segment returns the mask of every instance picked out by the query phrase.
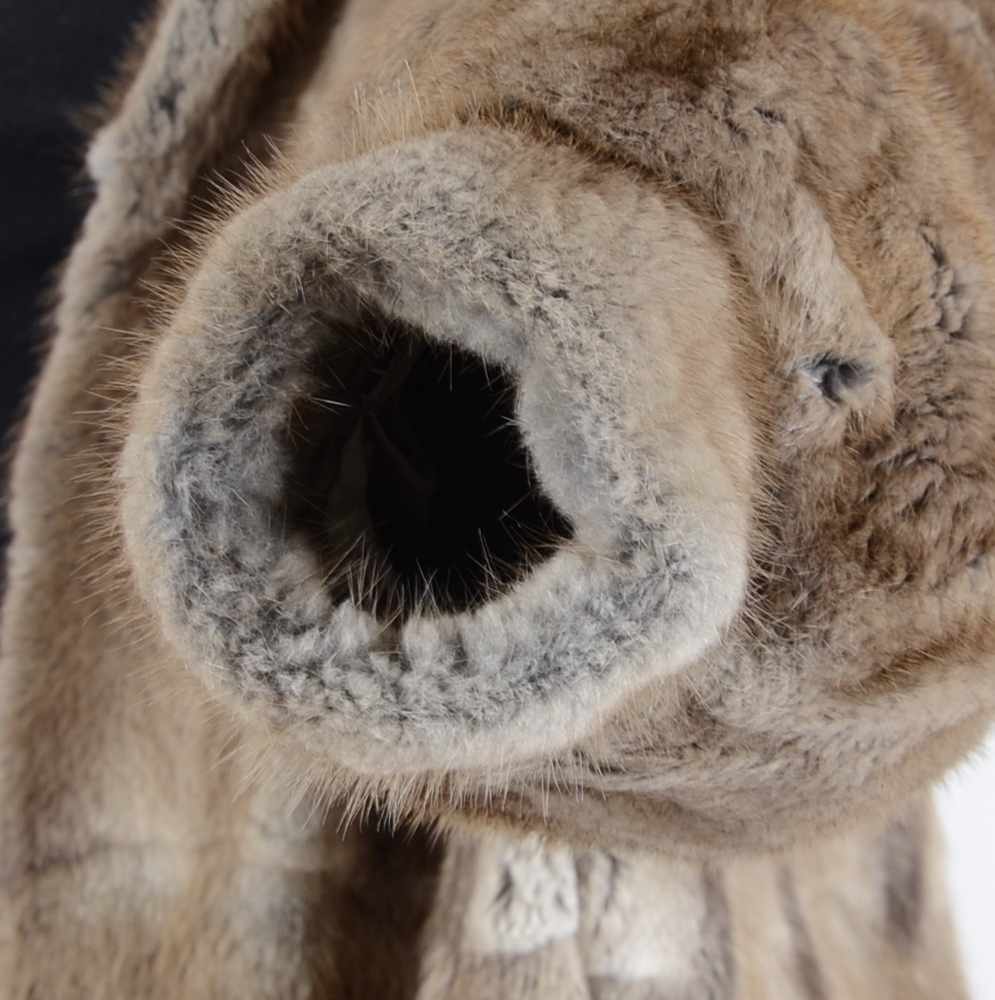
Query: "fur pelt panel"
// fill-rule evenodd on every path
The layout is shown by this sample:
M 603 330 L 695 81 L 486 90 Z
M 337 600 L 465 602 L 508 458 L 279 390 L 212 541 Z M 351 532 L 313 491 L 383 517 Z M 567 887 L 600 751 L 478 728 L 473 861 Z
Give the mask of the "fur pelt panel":
M 137 69 L 87 155 L 98 195 L 64 273 L 54 341 L 14 463 L 3 643 L 2 808 L 5 980 L 11 996 L 173 996 L 183 967 L 182 996 L 372 995 L 459 996 L 899 996 L 958 995 L 928 819 L 903 820 L 908 800 L 976 746 L 992 712 L 992 365 L 991 10 L 958 3 L 355 3 L 337 20 L 321 5 L 176 1 L 163 7 Z M 370 491 L 382 459 L 417 498 L 424 477 L 376 394 L 448 349 L 502 378 L 541 539 L 480 576 L 470 598 L 401 575 L 382 552 L 355 558 L 349 543 L 370 528 L 355 483 Z M 420 950 L 414 945 L 433 890 L 433 851 L 335 827 L 369 811 L 406 826 L 430 821 L 457 832 Z M 308 515 L 316 463 L 331 477 L 326 513 Z M 750 899 L 767 899 L 759 925 L 748 918 Z M 840 911 L 864 930 L 847 938 Z M 381 380 L 354 398 L 348 385 Z
M 929 860 L 938 847 L 929 808 L 918 802 L 866 837 L 829 839 L 813 850 L 804 848 L 770 857 L 743 858 L 720 865 L 644 852 L 573 850 L 563 845 L 544 845 L 535 837 L 511 840 L 493 835 L 450 843 L 425 941 L 420 999 L 503 996 L 646 1000 L 668 997 L 849 998 L 963 996 L 951 940 L 942 878 Z

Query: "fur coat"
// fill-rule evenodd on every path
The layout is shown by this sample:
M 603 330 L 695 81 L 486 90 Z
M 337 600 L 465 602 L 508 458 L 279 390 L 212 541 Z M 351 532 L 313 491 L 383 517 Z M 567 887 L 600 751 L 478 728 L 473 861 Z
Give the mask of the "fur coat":
M 928 787 L 981 742 L 995 708 L 995 46 L 995 3 L 973 0 L 166 0 L 142 33 L 86 155 L 96 197 L 61 276 L 48 357 L 17 446 L 10 481 L 11 542 L 0 661 L 0 997 L 4 1000 L 411 998 L 419 1000 L 802 1000 L 963 997 Z

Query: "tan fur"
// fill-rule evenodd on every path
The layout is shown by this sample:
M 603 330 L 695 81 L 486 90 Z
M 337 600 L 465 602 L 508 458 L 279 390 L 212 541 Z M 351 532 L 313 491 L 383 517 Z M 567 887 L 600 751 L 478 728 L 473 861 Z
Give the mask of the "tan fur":
M 995 75 L 990 3 L 844 0 L 673 2 L 602 0 L 387 0 L 346 4 L 341 16 L 305 3 L 172 1 L 160 13 L 137 70 L 87 155 L 98 194 L 62 279 L 55 340 L 14 462 L 0 716 L 0 997 L 217 997 L 830 998 L 963 996 L 942 886 L 941 853 L 925 789 L 978 745 L 995 707 L 992 543 L 995 538 L 995 230 L 990 111 Z M 210 603 L 238 600 L 246 621 L 270 600 L 271 573 L 249 588 L 221 555 L 253 551 L 225 519 L 207 539 L 220 555 L 201 578 L 174 569 L 194 523 L 163 527 L 170 465 L 162 458 L 178 422 L 200 412 L 207 455 L 242 377 L 224 366 L 250 330 L 279 329 L 289 358 L 304 323 L 359 329 L 376 314 L 507 367 L 524 387 L 517 416 L 544 491 L 572 521 L 576 537 L 511 585 L 492 570 L 480 615 L 439 616 L 424 593 L 413 624 L 347 618 L 342 640 L 374 649 L 370 674 L 237 672 L 272 657 L 280 626 L 237 647 Z M 514 616 L 550 604 L 550 643 L 593 632 L 584 586 L 606 601 L 631 564 L 669 571 L 658 544 L 688 545 L 689 608 L 620 625 L 620 656 L 592 674 L 569 645 L 570 676 L 461 670 L 535 639 L 513 634 Z M 273 584 L 302 617 L 385 598 L 372 568 L 288 546 Z M 422 680 L 418 648 L 446 651 L 456 629 L 463 652 Z M 278 386 L 298 402 L 318 394 L 301 367 Z M 848 384 L 819 390 L 826 359 L 851 363 Z M 612 517 L 654 528 L 624 553 Z M 288 663 L 325 639 L 301 627 L 286 643 Z M 593 416 L 566 410 L 582 377 Z M 193 484 L 215 505 L 228 481 Z M 434 847 L 416 833 L 428 823 L 447 833 Z M 582 610 L 560 622 L 556 594 Z M 253 484 L 253 450 L 236 458 Z M 259 484 L 271 471 L 261 435 Z

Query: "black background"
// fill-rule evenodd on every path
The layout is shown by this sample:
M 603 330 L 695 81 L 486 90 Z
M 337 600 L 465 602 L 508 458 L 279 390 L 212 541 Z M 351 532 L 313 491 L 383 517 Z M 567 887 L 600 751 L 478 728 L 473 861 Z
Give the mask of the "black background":
M 88 201 L 81 169 L 85 140 L 74 118 L 96 101 L 102 85 L 110 81 L 131 38 L 133 25 L 149 8 L 147 0 L 0 0 L 0 322 L 3 326 L 0 353 L 0 427 L 7 431 L 22 408 L 30 378 L 37 366 L 42 338 L 45 293 L 53 281 L 55 268 L 64 257 Z

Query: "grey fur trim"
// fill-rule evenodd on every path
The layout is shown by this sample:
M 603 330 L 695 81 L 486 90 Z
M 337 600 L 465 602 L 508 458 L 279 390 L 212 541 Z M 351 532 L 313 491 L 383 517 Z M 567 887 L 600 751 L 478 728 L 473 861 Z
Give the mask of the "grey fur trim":
M 637 344 L 640 324 L 666 320 L 636 315 L 626 301 L 625 276 L 572 257 L 570 219 L 596 208 L 596 193 L 576 192 L 571 205 L 544 212 L 540 199 L 509 190 L 520 141 L 480 132 L 443 134 L 316 172 L 240 217 L 222 237 L 226 259 L 195 279 L 144 384 L 152 437 L 134 433 L 125 451 L 125 479 L 152 486 L 126 492 L 124 525 L 137 563 L 159 566 L 152 600 L 189 661 L 266 706 L 273 721 L 303 720 L 337 740 L 336 757 L 357 769 L 444 766 L 457 750 L 464 766 L 568 746 L 636 680 L 677 670 L 714 641 L 743 598 L 746 535 L 728 484 L 708 510 L 688 513 L 684 484 L 667 479 L 667 433 L 645 434 Z M 274 520 L 286 472 L 284 433 L 290 408 L 307 383 L 306 365 L 328 317 L 360 324 L 366 305 L 419 327 L 430 337 L 453 342 L 511 370 L 519 382 L 518 419 L 544 489 L 575 525 L 577 539 L 509 593 L 470 613 L 437 617 L 422 615 L 392 629 L 347 602 L 334 607 L 319 584 L 313 554 Z M 656 202 L 660 227 L 667 232 L 666 207 Z

